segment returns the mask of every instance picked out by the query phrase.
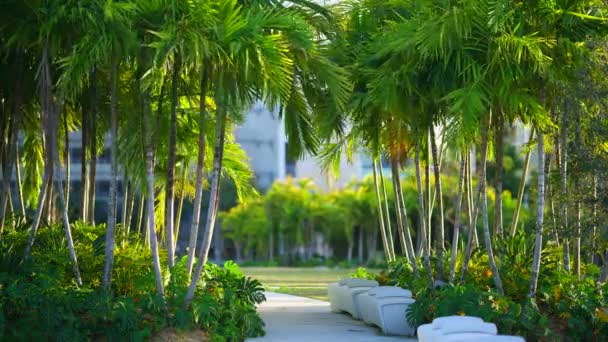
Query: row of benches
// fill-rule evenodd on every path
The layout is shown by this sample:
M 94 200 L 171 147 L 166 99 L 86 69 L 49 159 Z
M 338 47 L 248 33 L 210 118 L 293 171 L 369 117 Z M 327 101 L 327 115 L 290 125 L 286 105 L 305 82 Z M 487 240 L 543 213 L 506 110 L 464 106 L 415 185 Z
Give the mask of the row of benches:
M 415 302 L 412 295 L 411 291 L 394 286 L 381 286 L 375 280 L 352 278 L 328 285 L 328 295 L 332 312 L 347 312 L 354 318 L 379 327 L 385 335 L 413 336 L 417 334 L 420 342 L 451 341 L 449 342 L 464 341 L 487 342 L 493 341 L 502 342 L 526 342 L 522 337 L 515 336 L 497 335 L 496 325 L 492 323 L 486 323 L 481 318 L 468 316 L 451 316 L 436 318 L 432 323 L 419 326 L 417 329 L 409 325 L 406 318 L 406 311 L 409 305 Z

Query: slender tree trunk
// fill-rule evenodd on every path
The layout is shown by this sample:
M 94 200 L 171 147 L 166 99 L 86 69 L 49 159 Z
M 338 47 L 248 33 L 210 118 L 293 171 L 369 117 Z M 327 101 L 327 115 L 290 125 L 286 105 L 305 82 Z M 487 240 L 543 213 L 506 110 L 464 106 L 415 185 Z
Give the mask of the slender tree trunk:
M 91 144 L 90 159 L 89 192 L 89 197 L 88 202 L 89 208 L 87 209 L 89 217 L 88 222 L 95 225 L 95 210 L 96 188 L 96 179 L 97 157 L 97 150 L 96 127 L 96 119 L 94 115 L 91 124 Z
M 473 242 L 476 234 L 477 219 L 479 215 L 481 195 L 482 191 L 482 187 L 485 187 L 486 179 L 486 171 L 488 143 L 487 128 L 483 126 L 482 131 L 481 162 L 479 174 L 479 180 L 477 186 L 475 198 L 476 197 L 473 215 L 470 221 L 469 233 L 465 251 L 465 255 L 462 267 L 461 278 L 461 283 L 464 283 L 472 251 Z M 473 181 L 470 178 L 470 183 Z M 486 204 L 486 211 L 487 209 L 487 202 Z
M 378 216 L 380 231 L 384 249 L 386 260 L 389 262 L 394 261 L 394 256 L 390 247 L 388 243 L 387 234 L 385 227 L 385 222 L 383 212 L 383 206 L 381 198 L 377 173 L 377 164 L 374 158 L 372 162 L 373 172 L 373 177 L 377 204 Z
M 422 251 L 424 265 L 426 269 L 429 280 L 429 286 L 433 287 L 433 279 L 432 268 L 429 257 L 429 251 L 427 247 L 428 246 L 427 242 L 426 229 L 425 225 L 426 221 L 424 202 L 424 193 L 422 187 L 420 157 L 420 146 L 418 142 L 415 146 L 415 163 L 416 175 L 418 194 L 419 210 L 421 227 L 420 232 L 421 232 L 422 246 L 423 246 Z
M 426 248 L 429 255 L 432 255 L 432 239 L 433 235 L 432 230 L 432 220 L 433 208 L 434 204 L 432 200 L 432 193 L 430 169 L 431 167 L 431 140 L 430 131 L 427 131 L 426 139 L 427 139 L 426 159 L 424 171 L 425 173 L 425 184 L 426 204 L 425 208 L 426 218 L 427 240 L 427 244 Z
M 107 291 L 111 286 L 111 278 L 113 266 L 115 243 L 115 234 L 117 199 L 117 149 L 118 127 L 118 93 L 117 95 L 118 82 L 119 62 L 115 60 L 112 64 L 111 77 L 111 101 L 110 108 L 111 112 L 110 129 L 111 150 L 110 155 L 110 202 L 108 206 L 108 214 L 106 230 L 105 258 L 104 271 L 102 281 L 102 285 Z
M 135 207 L 135 189 L 134 184 L 131 184 L 131 187 L 128 198 L 128 206 L 126 218 L 125 223 L 125 238 L 128 238 L 131 232 L 131 228 L 133 220 L 133 214 Z M 137 226 L 135 230 L 136 231 L 137 230 Z
M 581 273 L 581 204 L 579 199 L 576 203 L 577 221 L 576 234 L 574 244 L 574 265 L 575 273 L 578 279 L 580 279 Z
M 347 262 L 350 264 L 352 260 L 352 258 L 354 247 L 354 242 L 351 235 L 351 238 L 347 240 Z
M 521 208 L 523 201 L 523 197 L 527 180 L 528 171 L 530 159 L 531 152 L 529 150 L 525 156 L 521 179 L 520 182 L 515 210 L 510 229 L 510 235 L 515 236 L 517 229 Z M 534 136 L 534 130 L 532 129 L 530 133 L 529 143 L 533 142 Z
M 31 228 L 30 227 L 29 233 L 28 242 L 26 246 L 25 254 L 25 258 L 27 261 L 30 257 L 35 238 L 35 235 L 40 223 L 44 206 L 46 196 L 50 178 L 50 172 L 48 171 L 48 167 L 45 167 L 44 175 L 43 175 L 41 187 L 39 193 L 36 213 L 35 213 Z
M 54 155 L 55 157 L 55 170 L 54 174 L 56 174 L 55 181 L 56 186 L 58 193 L 58 198 L 60 209 L 62 213 L 63 223 L 71 261 L 72 261 L 73 270 L 77 285 L 82 287 L 82 282 L 80 274 L 74 245 L 71 232 L 67 208 L 64 202 L 63 185 L 62 174 L 60 168 L 59 158 L 58 154 L 58 150 L 56 150 Z M 56 149 L 57 144 L 55 140 L 54 144 Z
M 387 232 L 388 245 L 390 249 L 394 260 L 396 257 L 393 237 L 390 218 L 388 201 L 388 197 L 386 189 L 386 185 L 384 176 L 383 171 L 382 162 L 380 162 L 379 167 L 379 174 L 380 178 L 379 179 L 382 186 L 381 189 L 382 199 L 384 203 L 384 215 L 386 220 L 385 225 Z
M 397 229 L 400 244 L 403 255 L 410 261 L 410 258 L 405 236 L 402 209 L 399 198 L 399 191 L 397 185 L 397 183 L 400 179 L 398 161 L 392 158 L 391 163 L 392 178 L 393 184 L 393 189 L 395 202 Z
M 188 249 L 187 266 L 188 274 L 191 275 L 193 266 L 196 247 L 198 236 L 198 232 L 200 225 L 200 220 L 202 196 L 202 192 L 204 172 L 205 141 L 206 119 L 206 109 L 205 105 L 208 83 L 208 66 L 204 64 L 201 76 L 201 86 L 200 103 L 199 112 L 200 110 L 199 125 L 198 156 L 197 165 L 195 195 L 193 207 L 192 221 L 190 229 L 190 233 Z
M 88 121 L 89 111 L 92 108 L 89 106 L 85 109 L 83 105 L 81 108 L 82 115 L 81 134 L 81 207 L 80 209 L 81 219 L 84 223 L 88 221 L 88 200 L 89 196 L 88 191 L 89 188 L 87 164 L 88 162 L 87 154 L 88 148 L 88 135 L 89 125 Z
M 174 207 L 174 185 L 175 181 L 174 177 L 176 158 L 176 146 L 177 124 L 176 112 L 178 103 L 178 85 L 180 68 L 179 61 L 179 57 L 176 53 L 174 56 L 171 91 L 170 133 L 169 142 L 169 150 L 167 172 L 165 207 L 165 226 L 167 242 L 168 266 L 171 269 L 174 265 L 175 256 L 174 245 Z
M 123 229 L 123 231 L 127 231 L 127 224 L 128 226 L 127 219 L 128 210 L 129 198 L 130 194 L 129 183 L 126 176 L 126 173 L 123 173 L 122 182 L 122 189 L 123 187 L 122 196 L 122 210 L 121 221 Z
M 409 261 L 413 269 L 414 274 L 417 278 L 419 275 L 412 241 L 409 227 L 409 223 L 407 215 L 407 210 L 405 205 L 399 172 L 399 167 L 395 159 L 392 163 L 394 186 L 394 190 L 397 212 L 397 221 L 401 228 L 400 232 L 404 254 Z
M 65 134 L 64 141 L 64 159 L 66 176 L 65 181 L 65 202 L 66 212 L 70 213 L 69 212 L 70 191 L 71 173 L 70 147 L 69 138 L 69 133 L 67 121 L 67 114 L 64 118 L 64 130 Z
M 593 176 L 593 192 L 592 215 L 592 221 L 593 219 L 592 227 L 592 231 L 590 245 L 590 263 L 596 263 L 596 250 L 597 228 L 597 213 L 598 191 L 598 179 L 596 173 Z
M 185 192 L 182 185 L 182 190 L 180 193 L 179 198 L 176 218 L 175 223 L 175 231 L 174 235 L 175 239 L 175 248 L 176 250 L 177 246 L 179 239 L 179 235 L 181 223 L 181 219 L 184 200 L 185 194 Z M 182 180 L 183 184 L 187 183 L 186 182 L 187 173 L 189 165 L 187 162 L 183 167 Z
M 568 133 L 568 121 L 566 117 L 567 113 L 562 113 L 562 118 L 560 136 L 560 147 L 561 161 L 560 166 L 561 188 L 561 229 L 564 234 L 563 239 L 563 259 L 565 271 L 569 273 L 571 272 L 570 263 L 570 255 L 569 246 L 568 229 L 567 206 L 567 173 L 568 151 L 567 141 Z M 567 111 L 568 106 L 566 106 Z
M 20 158 L 19 147 L 18 142 L 15 146 L 15 164 L 16 180 L 16 184 L 18 195 L 20 210 L 21 215 L 24 220 L 26 219 L 26 215 L 25 202 L 23 192 L 21 174 Z
M 473 180 L 472 176 L 473 172 L 472 170 L 473 164 L 472 156 L 472 152 L 467 155 L 467 186 L 468 206 L 469 215 L 468 213 L 469 220 L 469 224 L 472 225 L 472 245 L 475 247 L 479 246 L 476 223 L 478 215 L 476 204 L 474 200 L 473 184 Z
M 531 278 L 531 283 L 529 297 L 533 299 L 536 295 L 541 259 L 542 247 L 542 237 L 544 214 L 544 206 L 545 196 L 544 192 L 545 188 L 545 175 L 544 171 L 545 167 L 543 131 L 538 130 L 537 136 L 538 144 L 538 195 L 537 214 L 535 238 L 535 244 Z
M 3 232 L 6 215 L 7 204 L 11 203 L 10 181 L 12 176 L 12 171 L 13 167 L 11 163 L 14 161 L 16 155 L 14 146 L 17 144 L 17 126 L 18 128 L 17 119 L 17 110 L 15 109 L 11 118 L 10 127 L 11 132 L 9 132 L 8 142 L 5 147 L 7 152 L 5 156 L 7 160 L 4 167 L 2 175 L 3 179 L 2 183 L 3 187 L 2 200 L 2 204 L 0 204 L 1 211 L 0 224 L 0 234 Z
M 146 162 L 147 197 L 148 236 L 152 253 L 156 283 L 156 287 L 158 295 L 164 298 L 164 292 L 163 279 L 157 242 L 154 209 L 155 200 L 154 181 L 154 157 L 153 138 L 152 119 L 149 94 L 147 90 L 142 93 L 143 119 L 146 144 L 145 150 Z
M 455 217 L 453 231 L 452 241 L 451 258 L 451 262 L 449 280 L 450 284 L 454 284 L 458 247 L 461 216 L 461 209 L 463 193 L 463 188 L 465 176 L 466 152 L 461 155 L 459 176 L 458 191 L 455 208 Z
M 495 195 L 494 222 L 494 232 L 499 238 L 503 238 L 503 218 L 502 203 L 503 181 L 504 139 L 504 120 L 503 115 L 497 115 L 497 126 L 495 134 L 495 157 L 496 161 L 495 174 Z
M 144 218 L 145 197 L 143 193 L 143 192 L 140 191 L 139 194 L 139 198 L 138 211 L 136 227 L 139 234 L 144 233 L 144 221 L 143 216 Z
M 204 237 L 199 252 L 197 266 L 189 287 L 184 303 L 184 307 L 188 307 L 193 298 L 197 283 L 201 275 L 204 266 L 206 265 L 217 212 L 219 201 L 220 182 L 222 167 L 223 154 L 225 138 L 226 122 L 226 110 L 224 102 L 225 98 L 221 92 L 221 81 L 216 90 L 217 115 L 216 124 L 216 135 L 214 153 L 213 172 L 210 196 Z
M 444 280 L 444 258 L 445 240 L 444 219 L 443 196 L 440 174 L 439 155 L 436 144 L 434 130 L 431 126 L 430 131 L 430 138 L 431 152 L 432 152 L 435 183 L 435 190 L 437 194 L 437 201 L 439 208 L 439 223 L 436 230 L 437 252 L 437 271 L 439 280 Z
M 482 126 L 482 159 L 481 168 L 482 180 L 480 181 L 482 184 L 482 201 L 481 205 L 484 235 L 484 242 L 487 253 L 492 274 L 496 287 L 500 294 L 504 294 L 504 291 L 498 269 L 495 261 L 489 225 L 487 202 L 487 182 L 485 181 L 486 177 L 487 161 L 488 130 L 487 126 Z

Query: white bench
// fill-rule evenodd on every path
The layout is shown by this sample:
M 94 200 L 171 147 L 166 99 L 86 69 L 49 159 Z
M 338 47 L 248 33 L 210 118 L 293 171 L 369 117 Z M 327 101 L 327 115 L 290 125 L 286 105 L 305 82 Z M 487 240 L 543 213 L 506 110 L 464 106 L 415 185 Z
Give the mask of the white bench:
M 328 285 L 328 298 L 329 296 L 331 310 L 335 312 L 347 312 L 357 319 L 360 317 L 359 311 L 355 301 L 355 296 L 360 293 L 365 292 L 374 287 L 378 287 L 378 281 L 354 278 L 342 280 L 336 283 L 332 283 Z
M 447 316 L 434 319 L 432 323 L 419 326 L 417 330 L 418 338 L 420 342 L 431 342 L 448 341 L 452 342 L 459 341 L 471 341 L 477 338 L 491 337 L 496 336 L 497 332 L 496 326 L 492 323 L 485 323 L 481 318 L 469 316 Z
M 368 290 L 370 291 L 360 293 L 356 295 L 355 300 L 356 305 L 359 309 L 360 317 L 364 322 L 378 326 L 384 334 L 388 335 L 411 336 L 415 334 L 415 329 L 409 326 L 406 316 L 406 311 L 409 305 L 415 302 L 410 291 L 399 287 L 391 286 L 379 286 Z

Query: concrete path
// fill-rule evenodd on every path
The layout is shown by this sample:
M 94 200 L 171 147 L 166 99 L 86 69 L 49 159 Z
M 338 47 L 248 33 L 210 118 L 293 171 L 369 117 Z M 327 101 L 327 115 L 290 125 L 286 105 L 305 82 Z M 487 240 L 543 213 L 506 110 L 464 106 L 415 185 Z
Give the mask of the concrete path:
M 254 342 L 280 342 L 284 341 L 303 342 L 371 342 L 416 341 L 416 339 L 410 339 L 402 337 L 391 337 L 381 335 L 378 329 L 368 326 L 361 322 L 353 319 L 347 314 L 331 313 L 328 302 L 278 293 L 266 292 L 267 301 L 261 305 L 258 309 L 266 324 L 266 336 L 248 340 Z

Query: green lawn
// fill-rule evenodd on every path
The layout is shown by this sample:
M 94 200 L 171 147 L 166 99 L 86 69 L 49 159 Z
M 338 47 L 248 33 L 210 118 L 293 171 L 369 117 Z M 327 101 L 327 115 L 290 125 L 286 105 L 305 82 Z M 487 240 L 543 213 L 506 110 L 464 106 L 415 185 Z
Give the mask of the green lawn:
M 327 284 L 347 277 L 356 270 L 354 269 L 316 267 L 310 268 L 298 267 L 242 267 L 243 272 L 248 276 L 259 280 L 267 290 L 317 299 L 323 300 L 327 301 Z

